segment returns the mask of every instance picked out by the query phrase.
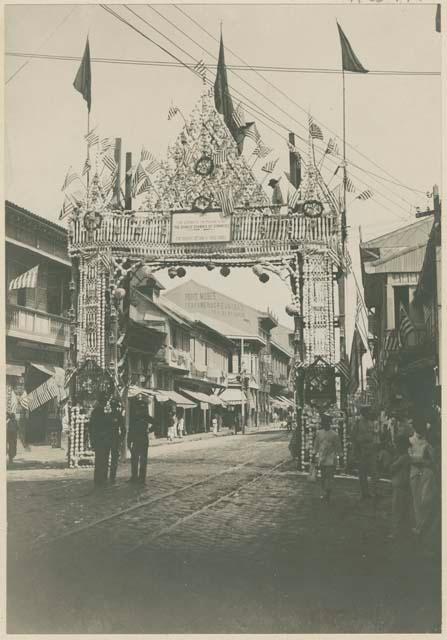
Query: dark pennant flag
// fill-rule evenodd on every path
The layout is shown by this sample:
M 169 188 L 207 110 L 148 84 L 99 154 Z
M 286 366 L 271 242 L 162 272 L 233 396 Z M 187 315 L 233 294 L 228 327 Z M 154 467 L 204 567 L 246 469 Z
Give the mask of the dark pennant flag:
M 87 36 L 86 46 L 82 60 L 74 81 L 73 85 L 76 90 L 81 93 L 85 101 L 87 102 L 88 112 L 90 112 L 91 106 L 91 69 L 90 54 L 89 41 Z
M 342 63 L 344 71 L 348 71 L 362 73 L 367 73 L 368 71 L 362 65 L 355 54 L 346 36 L 337 21 L 337 25 L 339 33 L 342 52 Z

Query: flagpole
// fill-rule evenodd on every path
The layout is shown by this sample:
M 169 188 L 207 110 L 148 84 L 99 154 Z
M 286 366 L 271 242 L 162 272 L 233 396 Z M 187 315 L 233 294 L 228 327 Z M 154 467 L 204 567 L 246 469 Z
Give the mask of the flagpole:
M 341 221 L 341 239 L 342 255 L 345 255 L 346 248 L 345 244 L 346 238 L 346 191 L 347 184 L 346 161 L 346 120 L 345 97 L 345 77 L 344 66 L 342 63 L 343 97 L 342 113 L 343 119 L 343 193 Z M 342 272 L 339 279 L 338 286 L 339 318 L 339 325 L 340 335 L 339 339 L 340 349 L 340 360 L 345 361 L 346 357 L 346 295 L 345 291 L 347 274 Z M 345 381 L 341 379 L 340 393 L 341 409 L 347 411 L 347 403 L 348 389 Z

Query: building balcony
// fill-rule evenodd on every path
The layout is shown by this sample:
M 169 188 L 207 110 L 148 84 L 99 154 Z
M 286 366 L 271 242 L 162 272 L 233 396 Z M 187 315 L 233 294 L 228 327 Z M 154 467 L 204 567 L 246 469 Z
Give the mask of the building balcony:
M 41 311 L 13 305 L 7 305 L 6 324 L 6 333 L 8 337 L 30 340 L 34 342 L 63 347 L 68 349 L 70 344 L 70 324 L 68 320 L 59 316 L 46 313 Z
M 184 370 L 186 372 L 190 372 L 192 366 L 190 353 L 170 347 L 164 346 L 158 350 L 154 356 L 154 360 L 159 366 L 162 365 L 176 369 Z

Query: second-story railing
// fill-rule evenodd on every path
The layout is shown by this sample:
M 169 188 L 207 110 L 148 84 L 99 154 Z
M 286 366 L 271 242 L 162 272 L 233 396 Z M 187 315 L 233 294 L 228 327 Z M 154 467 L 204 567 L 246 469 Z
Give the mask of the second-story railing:
M 6 327 L 7 331 L 7 335 L 13 335 L 19 337 L 23 337 L 47 344 L 53 344 L 68 347 L 70 342 L 70 325 L 68 320 L 64 318 L 37 310 L 27 308 L 16 305 L 7 305 Z

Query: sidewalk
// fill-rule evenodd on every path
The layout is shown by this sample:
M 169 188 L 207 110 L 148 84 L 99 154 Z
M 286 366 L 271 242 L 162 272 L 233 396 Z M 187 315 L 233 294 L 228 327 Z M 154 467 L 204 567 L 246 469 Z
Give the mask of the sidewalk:
M 25 449 L 19 440 L 17 448 L 17 455 L 12 465 L 7 465 L 7 471 L 34 469 L 59 469 L 68 468 L 67 461 L 67 452 L 65 448 L 54 448 L 48 445 L 31 445 Z M 171 447 L 175 445 L 180 445 L 184 443 L 234 435 L 234 431 L 228 428 L 223 428 L 216 435 L 212 432 L 205 432 L 187 435 L 183 438 L 176 438 L 171 442 L 164 438 L 150 438 L 150 447 Z M 272 424 L 267 426 L 246 428 L 245 435 L 252 435 L 258 433 L 264 433 L 284 430 Z M 239 431 L 238 435 L 242 435 Z

